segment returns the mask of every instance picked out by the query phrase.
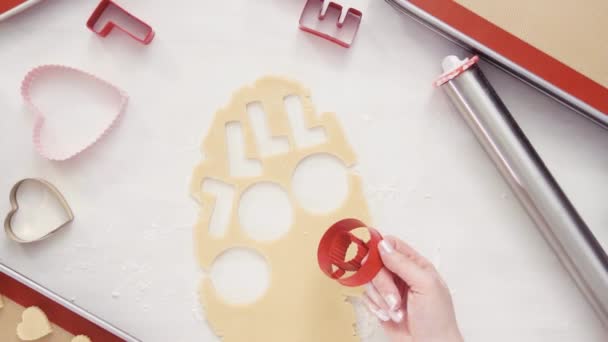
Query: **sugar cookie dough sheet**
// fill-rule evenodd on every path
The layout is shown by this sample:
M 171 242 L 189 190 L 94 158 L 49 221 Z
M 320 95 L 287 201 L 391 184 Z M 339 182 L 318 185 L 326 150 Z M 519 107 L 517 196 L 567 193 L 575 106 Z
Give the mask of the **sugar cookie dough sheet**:
M 237 91 L 227 106 L 218 110 L 202 146 L 203 161 L 195 168 L 191 186 L 192 195 L 201 205 L 200 215 L 194 234 L 197 257 L 201 267 L 208 271 L 216 258 L 229 249 L 237 247 L 249 248 L 260 253 L 267 261 L 271 272 L 269 289 L 255 303 L 235 305 L 225 302 L 218 294 L 209 278 L 204 278 L 200 286 L 201 299 L 207 319 L 214 332 L 226 342 L 259 341 L 359 341 L 355 328 L 356 318 L 352 304 L 346 301 L 348 295 L 359 293 L 360 289 L 346 289 L 327 277 L 319 270 L 316 259 L 316 249 L 323 232 L 334 222 L 345 217 L 356 217 L 366 222 L 371 222 L 361 186 L 361 179 L 348 169 L 349 193 L 342 205 L 325 214 L 310 213 L 300 205 L 293 191 L 292 176 L 299 162 L 312 155 L 325 154 L 335 155 L 347 168 L 355 164 L 355 157 L 334 114 L 328 113 L 316 114 L 309 91 L 296 82 L 276 77 L 265 77 Z M 273 182 L 286 191 L 293 209 L 292 224 L 288 232 L 275 241 L 256 241 L 246 234 L 239 223 L 238 208 L 239 200 L 246 189 L 260 182 Z M 289 151 L 268 157 L 261 154 L 256 144 L 256 136 L 247 113 L 247 103 L 260 102 L 267 116 L 269 131 L 273 138 L 284 137 L 289 141 Z M 231 216 L 224 236 L 216 237 L 209 233 L 209 226 L 216 200 L 215 194 L 207 191 L 203 185 L 207 178 L 233 186 L 235 190 Z M 245 177 L 234 175 L 230 167 L 225 125 L 236 122 L 240 124 L 246 153 L 245 158 L 258 161 L 261 166 L 258 174 Z M 315 146 L 300 146 L 296 140 L 284 105 L 284 98 L 297 94 L 302 104 L 303 119 L 307 128 L 322 127 L 325 133 L 325 141 Z

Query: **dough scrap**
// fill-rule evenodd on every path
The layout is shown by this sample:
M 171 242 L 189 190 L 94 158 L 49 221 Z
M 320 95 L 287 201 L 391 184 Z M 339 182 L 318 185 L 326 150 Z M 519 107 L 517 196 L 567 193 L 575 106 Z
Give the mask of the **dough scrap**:
M 191 186 L 191 193 L 201 206 L 198 223 L 195 228 L 195 247 L 198 261 L 202 268 L 209 271 L 215 259 L 225 251 L 237 247 L 251 248 L 263 255 L 270 267 L 270 286 L 267 292 L 255 302 L 247 305 L 228 304 L 220 298 L 209 277 L 203 278 L 200 287 L 201 301 L 211 328 L 226 342 L 263 341 L 334 341 L 347 342 L 360 340 L 355 331 L 356 316 L 352 304 L 346 301 L 347 296 L 361 295 L 362 289 L 349 289 L 326 277 L 319 269 L 316 258 L 317 245 L 322 235 L 331 224 L 345 217 L 356 217 L 367 223 L 371 222 L 360 179 L 351 169 L 347 171 L 349 194 L 342 206 L 324 215 L 309 213 L 298 204 L 291 185 L 293 173 L 299 162 L 313 154 L 329 154 L 335 156 L 347 167 L 353 166 L 356 159 L 334 114 L 325 112 L 317 116 L 308 91 L 297 82 L 275 77 L 265 77 L 237 91 L 227 106 L 217 111 L 201 149 L 205 158 L 194 170 Z M 248 187 L 259 182 L 274 182 L 287 191 L 293 208 L 293 222 L 289 232 L 273 242 L 252 240 L 240 227 L 237 208 L 241 196 Z M 238 121 L 241 125 L 247 159 L 255 159 L 261 163 L 261 174 L 250 177 L 239 177 L 231 175 L 226 138 L 226 124 Z M 256 137 L 246 110 L 248 103 L 260 102 L 267 116 L 270 134 L 274 137 L 288 137 L 289 152 L 263 157 L 256 145 Z M 209 227 L 216 199 L 215 195 L 204 190 L 203 183 L 208 178 L 234 186 L 231 218 L 223 236 L 217 237 L 210 234 Z M 317 145 L 304 147 L 296 143 L 284 105 L 284 99 L 292 94 L 298 96 L 301 102 L 304 121 L 308 128 L 322 127 L 326 134 L 325 141 Z
M 75 337 L 70 341 L 73 342 L 91 342 L 91 341 L 88 336 L 83 335 L 79 335 Z
M 24 341 L 32 341 L 37 340 L 52 333 L 51 325 L 46 315 L 40 308 L 33 306 L 24 310 L 22 314 L 22 321 L 17 326 L 16 332 L 19 338 Z

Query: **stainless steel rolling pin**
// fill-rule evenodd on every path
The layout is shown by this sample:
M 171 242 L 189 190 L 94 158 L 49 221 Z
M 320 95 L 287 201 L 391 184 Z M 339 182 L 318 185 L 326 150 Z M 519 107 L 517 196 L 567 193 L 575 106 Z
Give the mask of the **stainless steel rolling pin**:
M 442 65 L 445 72 L 457 71 L 444 80 L 442 87 L 475 134 L 478 140 L 495 164 L 562 263 L 595 311 L 606 328 L 608 328 L 608 256 L 560 187 L 484 75 L 478 66 L 469 59 L 461 60 L 455 56 L 447 56 Z

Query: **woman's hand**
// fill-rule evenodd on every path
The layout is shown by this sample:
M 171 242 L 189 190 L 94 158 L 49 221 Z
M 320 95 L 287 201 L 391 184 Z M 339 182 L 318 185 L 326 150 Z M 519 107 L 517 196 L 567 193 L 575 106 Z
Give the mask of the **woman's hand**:
M 393 342 L 459 342 L 463 341 L 456 319 L 450 292 L 442 279 L 432 264 L 405 243 L 393 237 L 388 237 L 379 243 L 380 253 L 385 266 L 372 282 L 368 284 L 364 299 L 369 309 L 380 319 L 387 334 Z M 393 278 L 397 277 L 407 284 L 405 293 L 400 294 Z

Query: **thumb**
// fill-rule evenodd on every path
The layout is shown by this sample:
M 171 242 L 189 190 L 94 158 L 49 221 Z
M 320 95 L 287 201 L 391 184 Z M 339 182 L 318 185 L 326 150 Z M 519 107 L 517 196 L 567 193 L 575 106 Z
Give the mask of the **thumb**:
M 379 244 L 379 249 L 382 260 L 386 268 L 403 280 L 410 288 L 413 292 L 421 292 L 428 277 L 427 273 L 424 268 L 419 265 L 405 253 L 395 248 L 396 246 L 390 240 L 384 239 Z

